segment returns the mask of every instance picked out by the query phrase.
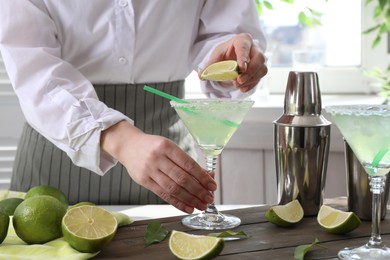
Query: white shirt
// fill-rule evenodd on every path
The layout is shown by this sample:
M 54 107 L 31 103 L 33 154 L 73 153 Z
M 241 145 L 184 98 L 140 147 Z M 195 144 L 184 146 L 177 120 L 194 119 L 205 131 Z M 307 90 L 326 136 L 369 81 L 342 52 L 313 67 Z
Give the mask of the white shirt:
M 206 64 L 209 54 L 215 46 L 241 32 L 251 33 L 259 47 L 264 50 L 265 46 L 264 37 L 259 28 L 259 21 L 253 0 L 74 0 L 1 0 L 0 16 L 3 20 L 0 24 L 0 49 L 11 82 L 20 102 L 21 107 L 28 123 L 54 144 L 67 153 L 76 165 L 84 167 L 102 175 L 117 162 L 114 159 L 100 153 L 100 135 L 101 131 L 122 120 L 133 121 L 119 112 L 109 108 L 97 98 L 92 83 L 141 83 L 166 82 L 185 79 L 192 70 L 201 68 Z M 233 88 L 223 88 L 216 83 L 202 82 L 202 90 L 209 96 L 237 96 L 239 92 Z

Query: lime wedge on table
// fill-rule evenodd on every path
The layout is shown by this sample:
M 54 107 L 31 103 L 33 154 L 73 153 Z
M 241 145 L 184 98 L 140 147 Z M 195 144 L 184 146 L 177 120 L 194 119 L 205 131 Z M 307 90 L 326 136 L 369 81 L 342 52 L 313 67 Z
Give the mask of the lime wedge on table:
M 266 213 L 265 216 L 268 221 L 278 226 L 285 227 L 287 227 L 299 222 L 303 217 L 304 213 L 303 209 L 298 200 L 294 200 L 284 205 L 280 205 L 271 207 Z
M 232 80 L 237 78 L 239 74 L 238 71 L 238 65 L 236 61 L 232 60 L 227 60 L 225 61 L 218 62 L 210 65 L 203 71 L 200 77 L 201 80 L 221 81 L 225 81 Z
M 357 228 L 361 223 L 361 221 L 357 215 L 353 212 L 348 212 L 342 211 L 325 205 L 321 206 L 321 207 L 317 217 L 318 222 L 322 228 L 329 232 L 339 234 L 344 234 L 349 232 Z
M 117 229 L 117 221 L 112 213 L 98 206 L 85 205 L 69 209 L 63 218 L 62 223 L 62 229 L 65 240 L 75 249 L 81 252 L 85 252 L 92 253 L 100 251 L 103 247 L 111 241 L 115 234 Z
M 179 259 L 185 259 L 189 260 L 200 259 L 211 259 L 215 257 L 220 254 L 224 247 L 224 240 L 221 238 L 213 237 L 209 236 L 195 235 L 188 234 L 184 232 L 173 230 L 170 237 L 169 242 L 169 247 L 171 252 Z

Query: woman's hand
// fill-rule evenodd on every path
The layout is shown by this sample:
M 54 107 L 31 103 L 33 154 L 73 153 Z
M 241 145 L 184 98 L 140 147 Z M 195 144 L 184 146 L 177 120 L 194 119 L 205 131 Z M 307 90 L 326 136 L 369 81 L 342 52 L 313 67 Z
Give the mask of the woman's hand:
M 263 77 L 267 74 L 268 70 L 265 64 L 265 56 L 254 42 L 250 34 L 243 33 L 237 35 L 228 41 L 219 45 L 214 49 L 206 66 L 206 67 L 213 63 L 225 60 L 236 60 L 239 67 L 239 75 L 236 80 L 232 83 L 243 92 L 247 92 L 256 86 L 262 77 Z M 202 71 L 198 73 L 201 75 Z
M 192 213 L 194 209 L 205 210 L 208 203 L 213 202 L 214 198 L 212 192 L 216 190 L 216 184 L 213 178 L 203 169 L 188 155 L 169 139 L 159 136 L 145 134 L 141 131 L 127 122 L 122 121 L 102 132 L 101 141 L 101 149 L 117 159 L 125 166 L 130 176 L 138 183 L 153 192 L 167 202 L 179 209 L 187 213 Z

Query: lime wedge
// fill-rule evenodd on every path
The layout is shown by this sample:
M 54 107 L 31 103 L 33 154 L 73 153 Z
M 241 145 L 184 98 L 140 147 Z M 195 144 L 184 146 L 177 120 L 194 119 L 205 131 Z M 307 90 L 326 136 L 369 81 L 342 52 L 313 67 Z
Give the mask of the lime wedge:
M 134 222 L 132 218 L 126 214 L 121 212 L 111 211 L 113 212 L 111 212 L 116 219 L 118 224 L 118 227 L 122 227 L 123 226 L 132 224 Z
M 239 74 L 238 71 L 238 65 L 236 61 L 232 60 L 227 60 L 225 61 L 218 62 L 210 65 L 203 71 L 200 77 L 201 80 L 221 81 L 225 81 L 232 80 L 237 78 Z
M 324 205 L 320 209 L 317 218 L 318 222 L 322 228 L 329 232 L 337 234 L 344 234 L 350 232 L 358 227 L 361 223 L 361 221 L 357 215 L 353 212 L 346 212 Z
M 117 221 L 113 214 L 101 207 L 88 205 L 83 205 L 69 209 L 63 218 L 62 223 L 62 230 L 65 240 L 75 249 L 81 252 L 85 252 L 92 253 L 100 251 L 103 247 L 111 241 L 115 234 L 117 229 Z
M 224 247 L 224 242 L 223 238 L 219 238 L 215 237 L 198 235 L 193 235 L 178 231 L 173 230 L 170 237 L 169 242 L 169 247 L 171 252 L 179 259 L 193 260 L 194 259 L 211 259 L 215 257 L 220 254 Z
M 271 207 L 266 213 L 265 216 L 268 221 L 278 226 L 285 227 L 287 227 L 299 222 L 303 217 L 304 213 L 303 209 L 298 200 L 294 200 L 284 205 L 280 205 Z

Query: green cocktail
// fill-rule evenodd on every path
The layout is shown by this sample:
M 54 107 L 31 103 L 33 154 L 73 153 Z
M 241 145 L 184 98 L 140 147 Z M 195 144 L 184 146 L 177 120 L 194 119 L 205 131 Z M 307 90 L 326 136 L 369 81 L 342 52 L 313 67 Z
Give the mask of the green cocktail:
M 218 156 L 239 126 L 247 113 L 253 105 L 255 101 L 247 100 L 211 99 L 195 99 L 193 100 L 185 100 L 189 103 L 179 103 L 171 100 L 172 105 L 206 157 L 206 164 L 208 172 L 214 172 Z M 227 229 L 235 227 L 239 225 L 241 221 L 237 217 L 221 214 L 212 202 L 208 207 L 205 212 L 197 215 L 192 215 L 185 217 L 182 221 L 184 225 L 198 229 Z
M 324 109 L 331 115 L 333 121 L 340 130 L 345 139 L 364 168 L 369 176 L 371 189 L 373 194 L 372 227 L 372 233 L 370 241 L 366 245 L 356 248 L 347 248 L 339 252 L 339 259 L 390 259 L 390 249 L 382 244 L 382 240 L 380 235 L 381 197 L 386 179 L 387 175 L 390 170 L 390 106 L 380 105 L 351 105 L 347 106 L 331 106 Z

